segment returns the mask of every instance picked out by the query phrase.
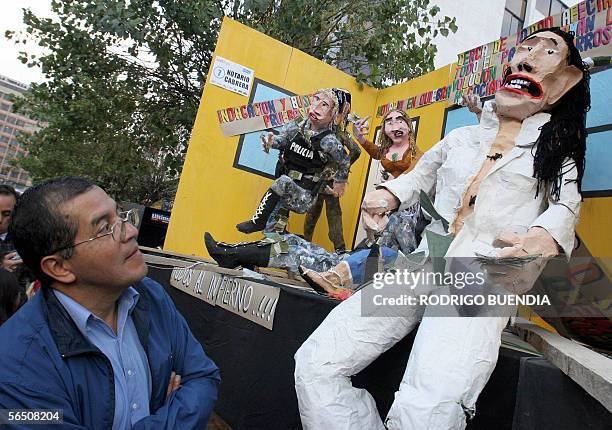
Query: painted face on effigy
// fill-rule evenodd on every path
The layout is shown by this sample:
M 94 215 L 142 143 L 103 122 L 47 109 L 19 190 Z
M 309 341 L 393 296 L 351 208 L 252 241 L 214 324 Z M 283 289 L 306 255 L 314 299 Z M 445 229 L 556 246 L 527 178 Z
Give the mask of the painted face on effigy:
M 540 112 L 549 110 L 553 106 L 575 85 L 582 79 L 583 73 L 576 67 L 568 64 L 568 47 L 562 37 L 550 31 L 544 31 L 533 35 L 525 40 L 519 45 L 515 54 L 504 77 L 503 85 L 496 93 L 495 97 L 497 114 L 521 120 Z
M 398 111 L 390 111 L 387 115 L 384 121 L 383 127 L 383 131 L 390 140 L 395 144 L 400 142 L 409 136 L 410 130 L 405 117 L 402 112 Z
M 329 126 L 333 119 L 335 103 L 331 96 L 324 92 L 320 92 L 313 95 L 313 100 L 308 109 L 308 117 L 313 129 L 321 129 Z

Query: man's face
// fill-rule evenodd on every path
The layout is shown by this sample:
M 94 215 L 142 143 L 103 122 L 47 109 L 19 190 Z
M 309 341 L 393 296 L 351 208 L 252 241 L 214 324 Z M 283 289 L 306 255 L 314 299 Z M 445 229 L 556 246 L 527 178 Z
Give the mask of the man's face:
M 128 222 L 124 223 L 125 237 L 121 240 L 121 221 L 115 226 L 114 235 L 108 235 L 92 241 L 76 246 L 72 257 L 66 261 L 79 284 L 99 287 L 110 290 L 119 291 L 140 280 L 147 274 L 147 268 L 136 241 L 138 230 Z M 118 221 L 116 202 L 112 199 L 99 187 L 95 187 L 61 206 L 62 212 L 73 219 L 78 221 L 78 231 L 74 243 L 81 242 L 109 231 L 109 227 Z
M 582 73 L 577 67 L 568 65 L 568 47 L 562 37 L 550 31 L 544 31 L 526 39 L 518 48 L 510 64 L 510 73 L 505 76 L 503 85 L 497 92 L 495 96 L 498 114 L 522 120 L 536 113 L 547 110 L 551 107 L 568 91 L 582 79 Z
M 333 118 L 333 111 L 335 104 L 331 97 L 327 94 L 323 93 L 318 93 L 314 95 L 313 100 L 308 109 L 308 118 L 314 129 L 321 129 L 329 126 Z
M 384 132 L 394 143 L 398 143 L 407 138 L 409 134 L 409 128 L 405 118 L 400 112 L 396 111 L 391 111 L 386 117 L 384 123 Z
M 0 194 L 0 234 L 6 233 L 10 224 L 13 211 L 16 201 L 15 196 L 11 195 Z

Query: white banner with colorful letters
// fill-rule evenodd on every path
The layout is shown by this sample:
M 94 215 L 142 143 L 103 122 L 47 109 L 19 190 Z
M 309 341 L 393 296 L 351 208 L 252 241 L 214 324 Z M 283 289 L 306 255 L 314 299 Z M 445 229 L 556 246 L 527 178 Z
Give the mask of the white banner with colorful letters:
M 483 97 L 492 96 L 502 84 L 504 69 L 512 59 L 518 45 L 535 31 L 552 27 L 560 27 L 562 30 L 575 33 L 575 44 L 583 59 L 589 57 L 602 61 L 612 55 L 612 0 L 586 0 L 565 10 L 560 14 L 548 17 L 523 29 L 514 35 L 508 36 L 459 54 L 456 66 L 451 69 L 451 81 L 450 85 L 377 107 L 376 117 L 382 116 L 391 109 L 413 109 L 436 102 L 447 100 L 449 105 L 460 104 L 463 96 L 474 94 Z
M 256 102 L 234 107 L 230 107 L 223 109 L 217 111 L 218 120 L 223 134 L 227 137 L 273 128 L 284 125 L 290 121 L 302 117 L 306 118 L 306 109 L 310 104 L 312 95 L 304 95 L 302 96 L 291 96 L 268 101 Z

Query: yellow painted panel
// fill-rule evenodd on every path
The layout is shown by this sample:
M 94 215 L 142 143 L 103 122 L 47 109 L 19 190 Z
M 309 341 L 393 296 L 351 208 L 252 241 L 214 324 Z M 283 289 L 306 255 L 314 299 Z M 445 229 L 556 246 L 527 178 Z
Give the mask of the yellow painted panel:
M 612 208 L 612 196 L 605 198 L 593 198 L 585 199 L 582 204 L 580 216 L 580 221 L 577 227 L 577 233 L 592 255 L 596 257 L 602 257 L 599 262 L 607 273 L 608 277 L 612 279 Z
M 236 231 L 235 224 L 250 218 L 262 195 L 271 184 L 271 180 L 233 167 L 239 136 L 227 138 L 222 135 L 216 115 L 217 109 L 244 104 L 248 98 L 206 83 L 194 126 L 173 209 L 172 216 L 164 248 L 172 251 L 203 256 L 207 255 L 203 242 L 203 233 L 208 230 L 217 238 L 230 242 L 259 239 L 259 234 L 245 235 Z M 254 70 L 255 77 L 293 93 L 302 94 L 310 93 L 321 87 L 341 87 L 352 91 L 354 105 L 360 110 L 373 109 L 377 91 L 371 88 L 359 89 L 354 78 L 316 59 L 225 17 L 214 54 Z M 345 236 L 349 246 L 361 199 L 360 191 L 367 166 L 363 156 L 352 168 L 346 195 L 342 199 Z M 326 221 L 322 216 L 313 241 L 329 246 Z M 289 226 L 291 231 L 302 233 L 303 217 L 292 213 Z
M 258 235 L 242 235 L 235 230 L 235 224 L 249 218 L 271 181 L 265 178 L 233 167 L 239 137 L 225 138 L 221 133 L 216 116 L 217 109 L 244 104 L 247 98 L 206 83 L 203 93 L 175 202 L 164 249 L 190 254 L 206 256 L 202 234 L 209 230 L 215 237 L 230 242 L 257 239 Z M 344 87 L 353 94 L 353 110 L 362 116 L 371 115 L 371 138 L 381 119 L 374 116 L 377 106 L 414 96 L 447 85 L 451 82 L 448 66 L 411 80 L 379 91 L 366 86 L 359 86 L 352 77 L 304 53 L 225 17 L 215 54 L 253 69 L 257 78 L 296 94 L 305 94 L 322 87 Z M 591 198 L 583 203 L 578 233 L 593 256 L 612 257 L 612 198 Z M 345 241 L 350 248 L 358 219 L 359 209 L 369 166 L 369 157 L 364 151 L 361 157 L 352 167 L 346 194 L 341 200 Z M 411 117 L 419 117 L 417 145 L 424 152 L 440 140 L 447 102 L 438 102 L 409 111 Z M 323 212 L 315 232 L 314 241 L 331 249 L 331 244 L 327 237 L 327 221 Z M 291 214 L 289 225 L 291 232 L 302 233 L 304 215 Z M 608 274 L 612 274 L 612 267 L 606 267 Z
M 379 91 L 376 105 L 379 106 L 418 95 L 444 86 L 450 84 L 449 65 L 401 84 L 396 85 Z M 417 139 L 417 145 L 422 151 L 426 151 L 439 141 L 441 136 L 445 109 L 449 106 L 446 101 L 442 101 L 417 108 L 408 110 L 411 117 L 419 117 L 419 125 Z M 380 125 L 381 118 L 377 118 L 375 126 Z
M 286 87 L 299 94 L 305 94 L 318 88 L 333 87 L 341 87 L 351 92 L 352 98 L 352 111 L 357 112 L 363 116 L 370 115 L 374 107 L 378 91 L 374 88 L 358 84 L 354 78 L 327 64 L 319 62 L 301 51 L 294 49 L 287 73 L 285 83 Z M 359 211 L 370 157 L 363 150 L 361 157 L 352 165 L 345 194 L 340 201 L 343 213 L 343 229 L 346 246 L 351 247 L 355 227 L 358 223 Z M 324 207 L 313 236 L 313 241 L 325 247 L 329 250 L 333 250 L 333 246 L 328 237 L 328 224 Z M 292 213 L 288 225 L 289 231 L 296 233 L 303 233 L 303 225 L 305 216 Z M 307 65 L 314 61 L 318 62 L 316 71 Z

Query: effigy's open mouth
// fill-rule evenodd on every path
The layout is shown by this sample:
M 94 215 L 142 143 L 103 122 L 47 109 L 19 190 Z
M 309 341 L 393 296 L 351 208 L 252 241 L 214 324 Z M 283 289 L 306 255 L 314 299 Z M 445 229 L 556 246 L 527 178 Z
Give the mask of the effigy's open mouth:
M 520 74 L 510 74 L 505 77 L 503 84 L 502 89 L 524 95 L 527 95 L 533 98 L 543 98 L 543 93 L 541 85 L 528 76 Z

